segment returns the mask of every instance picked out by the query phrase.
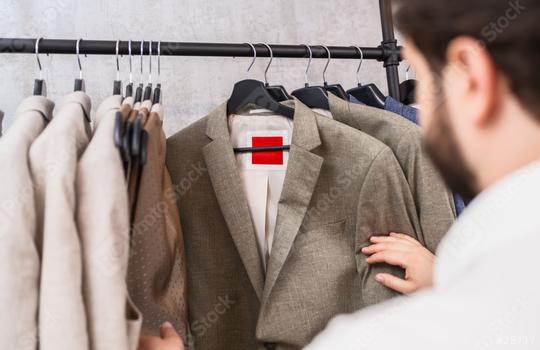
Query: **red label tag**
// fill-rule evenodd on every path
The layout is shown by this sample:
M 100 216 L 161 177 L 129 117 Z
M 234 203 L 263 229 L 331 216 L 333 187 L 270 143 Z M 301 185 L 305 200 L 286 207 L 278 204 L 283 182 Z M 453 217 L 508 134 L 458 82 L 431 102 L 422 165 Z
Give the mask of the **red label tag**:
M 283 151 L 254 152 L 252 154 L 252 164 L 279 165 L 283 165 Z M 283 136 L 253 136 L 252 139 L 252 147 L 275 146 L 283 146 Z

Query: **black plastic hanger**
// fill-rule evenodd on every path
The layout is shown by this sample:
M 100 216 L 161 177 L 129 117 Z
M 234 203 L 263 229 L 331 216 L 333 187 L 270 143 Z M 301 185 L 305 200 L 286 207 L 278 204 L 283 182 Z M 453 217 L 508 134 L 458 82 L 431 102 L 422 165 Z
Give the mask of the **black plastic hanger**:
M 406 80 L 402 82 L 399 86 L 401 103 L 408 105 L 414 104 L 416 100 L 416 89 L 417 81 L 413 79 L 409 79 L 409 74 L 410 66 L 408 66 L 406 72 Z
M 46 85 L 45 81 L 42 77 L 42 67 L 39 56 L 39 43 L 42 38 L 37 38 L 35 44 L 35 52 L 38 65 L 39 69 L 39 78 L 34 80 L 33 93 L 34 96 L 46 96 Z
M 116 78 L 113 83 L 113 95 L 121 95 L 122 93 L 122 83 L 120 79 L 119 60 L 119 40 L 117 40 L 116 45 L 115 52 L 116 50 Z
M 74 86 L 74 91 L 85 91 L 85 84 L 82 73 L 82 67 L 79 54 L 80 50 L 80 43 L 82 39 L 78 39 L 76 42 L 76 54 L 79 70 L 79 78 L 75 79 Z
M 131 160 L 131 152 L 129 146 L 130 140 L 130 136 L 127 131 L 128 127 L 127 123 L 125 123 L 121 112 L 117 111 L 115 115 L 114 136 L 114 144 L 118 149 L 120 153 L 126 178 L 127 178 L 128 174 L 129 165 Z
M 270 86 L 267 79 L 267 74 L 273 60 L 273 51 L 269 44 L 261 43 L 268 48 L 270 56 L 270 61 L 269 61 L 264 73 L 265 82 L 265 86 L 267 90 L 270 94 L 276 101 L 281 102 L 289 100 L 292 100 L 292 96 L 289 95 L 285 88 L 281 85 L 274 85 Z
M 152 104 L 156 104 L 161 102 L 161 92 L 160 73 L 160 56 L 161 48 L 160 50 L 161 42 L 161 41 L 158 42 L 157 51 L 158 55 L 157 59 L 158 63 L 158 74 L 156 87 L 153 94 L 152 100 Z
M 309 53 L 309 58 L 308 65 L 305 72 L 305 86 L 302 88 L 294 90 L 291 94 L 308 107 L 311 108 L 316 108 L 326 110 L 330 110 L 327 92 L 326 93 L 325 89 L 319 86 L 309 86 L 308 79 L 308 74 L 311 63 L 313 57 L 311 48 L 307 45 L 304 45 L 307 49 Z
M 231 95 L 227 103 L 227 114 L 238 114 L 245 106 L 252 104 L 272 111 L 287 118 L 294 119 L 295 110 L 280 103 L 273 98 L 267 90 L 265 84 L 260 81 L 249 79 L 239 81 L 235 84 Z M 276 146 L 269 149 L 266 147 L 250 147 L 234 148 L 234 152 L 261 152 L 283 150 L 288 150 L 291 146 Z M 248 69 L 248 73 L 254 63 L 257 55 L 255 45 L 248 43 L 252 48 L 254 55 L 253 60 Z
M 246 105 L 253 104 L 258 106 L 264 108 L 291 119 L 295 118 L 294 117 L 295 110 L 280 103 L 274 99 L 266 89 L 265 84 L 260 81 L 248 79 L 237 82 L 234 86 L 233 91 L 227 103 L 227 114 L 238 114 Z
M 130 39 L 128 42 L 129 68 L 129 82 L 126 86 L 125 95 L 125 97 L 132 97 L 133 95 L 133 83 L 132 64 L 132 42 Z
M 152 96 L 152 46 L 152 41 L 149 41 L 149 68 L 148 83 L 144 90 L 143 101 L 148 100 L 150 100 Z
M 144 84 L 143 85 L 142 81 L 137 87 L 135 93 L 134 103 L 140 102 L 142 101 Z M 140 50 L 140 77 L 141 81 L 143 80 L 143 57 L 144 41 L 141 41 Z
M 358 47 L 354 47 L 359 51 L 360 55 L 360 62 L 357 71 L 357 82 L 358 86 L 347 91 L 347 95 L 348 94 L 354 97 L 359 101 L 369 106 L 381 109 L 384 109 L 386 97 L 375 84 L 371 84 L 363 85 L 360 83 L 358 75 L 363 61 L 363 51 Z
M 326 91 L 332 93 L 338 97 L 344 100 L 348 101 L 348 96 L 346 92 L 343 87 L 339 84 L 328 84 L 328 83 L 325 76 L 326 72 L 331 60 L 331 53 L 327 46 L 322 46 L 327 52 L 328 58 L 327 62 L 323 71 L 323 86 Z
M 227 114 L 237 114 L 247 105 L 252 104 L 272 111 L 292 119 L 294 118 L 294 109 L 281 104 L 273 98 L 267 90 L 265 84 L 260 81 L 249 79 L 248 79 L 237 82 L 234 86 L 233 91 L 227 103 Z M 254 58 L 248 70 L 250 70 L 256 58 L 256 49 L 252 44 L 248 44 L 252 46 L 254 54 Z

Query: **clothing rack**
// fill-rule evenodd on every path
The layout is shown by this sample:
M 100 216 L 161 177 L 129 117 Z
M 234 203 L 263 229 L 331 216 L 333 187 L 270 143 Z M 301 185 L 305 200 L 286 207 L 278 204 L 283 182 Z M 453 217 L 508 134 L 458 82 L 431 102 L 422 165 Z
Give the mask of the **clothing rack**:
M 253 50 L 249 45 L 238 43 L 211 43 L 143 41 L 141 54 L 141 41 L 131 41 L 131 55 L 149 55 L 151 42 L 153 55 L 157 53 L 159 43 L 161 56 L 198 56 L 221 57 L 253 57 Z M 394 34 L 391 4 L 391 0 L 379 0 L 380 14 L 383 40 L 379 47 L 360 47 L 364 59 L 381 61 L 386 70 L 389 95 L 394 98 L 399 100 L 399 82 L 398 67 L 401 60 L 401 48 L 397 44 Z M 115 55 L 117 41 L 97 40 L 88 40 L 84 39 L 79 41 L 79 55 Z M 20 53 L 35 54 L 36 38 L 0 38 L 0 53 Z M 48 54 L 76 54 L 76 45 L 78 40 L 52 39 L 41 39 L 39 43 L 39 53 Z M 309 50 L 303 45 L 270 45 L 273 57 L 292 58 L 309 58 Z M 356 47 L 328 46 L 332 59 L 359 59 L 360 55 Z M 328 53 L 323 46 L 310 46 L 313 58 L 322 59 L 328 59 Z M 264 44 L 254 44 L 256 49 L 257 57 L 270 57 L 270 52 Z M 118 41 L 118 55 L 129 55 L 129 41 Z

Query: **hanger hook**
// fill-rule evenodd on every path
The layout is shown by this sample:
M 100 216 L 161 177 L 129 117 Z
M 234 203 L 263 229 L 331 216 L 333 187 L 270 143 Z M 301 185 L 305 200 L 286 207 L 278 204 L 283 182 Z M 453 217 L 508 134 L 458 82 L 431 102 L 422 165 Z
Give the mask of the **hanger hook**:
M 323 73 L 323 79 L 324 85 L 327 85 L 326 74 L 326 72 L 331 60 L 331 53 L 328 47 L 323 45 L 321 45 L 327 52 L 327 58 L 328 56 L 327 62 L 324 68 Z
M 148 82 L 151 86 L 152 80 L 152 42 L 150 39 L 149 44 L 149 75 Z
M 360 55 L 360 61 L 356 71 L 357 86 L 361 86 L 360 82 L 359 73 L 362 66 L 363 60 L 364 59 L 363 52 L 361 48 L 357 46 L 352 46 L 357 49 Z
M 250 45 L 251 49 L 252 48 L 254 56 L 253 55 L 253 59 L 247 70 L 247 72 L 249 72 L 256 60 L 257 56 L 257 54 L 256 49 L 254 45 L 250 43 L 246 43 L 244 44 Z
M 158 41 L 157 52 L 158 72 L 158 77 L 157 79 L 159 83 L 160 81 L 160 64 L 161 46 L 161 41 Z
M 119 44 L 120 40 L 118 40 L 117 39 L 115 48 L 116 60 L 116 80 L 118 81 L 120 80 L 120 76 L 119 59 Z
M 305 71 L 305 87 L 309 87 L 308 78 L 308 74 L 313 57 L 313 55 L 311 47 L 309 45 L 303 44 L 307 49 L 309 53 L 309 59 L 308 64 Z
M 79 70 L 79 79 L 83 80 L 82 67 L 79 54 L 80 54 L 80 43 L 82 40 L 83 39 L 79 38 L 76 43 L 76 54 Z
M 132 64 L 132 40 L 129 40 L 128 43 L 128 47 L 129 65 L 129 83 L 131 84 L 133 83 Z
M 267 78 L 267 73 L 272 63 L 273 59 L 273 51 L 269 45 L 265 43 L 260 43 L 268 48 L 270 55 L 270 59 L 266 68 L 264 72 L 265 85 L 268 86 L 269 86 L 269 84 Z
M 42 67 L 39 56 L 39 43 L 42 38 L 40 37 L 41 38 L 37 38 L 35 44 L 35 52 L 38 65 L 39 69 L 39 80 L 42 80 Z
M 141 84 L 143 81 L 143 61 L 144 43 L 144 38 L 140 43 L 140 78 Z

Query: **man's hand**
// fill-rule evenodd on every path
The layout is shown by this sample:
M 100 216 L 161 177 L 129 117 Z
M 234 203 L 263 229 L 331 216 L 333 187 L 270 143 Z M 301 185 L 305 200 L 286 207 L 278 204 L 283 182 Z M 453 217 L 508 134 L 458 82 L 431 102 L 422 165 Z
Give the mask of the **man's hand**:
M 378 282 L 392 289 L 404 294 L 410 294 L 422 288 L 431 287 L 433 283 L 432 276 L 435 257 L 432 253 L 413 238 L 407 235 L 398 233 L 392 233 L 388 236 L 374 236 L 369 239 L 373 244 L 362 249 L 363 254 L 370 255 L 366 260 L 369 264 L 384 263 L 404 268 L 406 272 L 405 279 L 399 278 L 390 274 L 384 273 L 377 274 L 375 278 Z
M 138 350 L 185 350 L 184 345 L 182 340 L 173 327 L 169 322 L 164 322 L 160 328 L 160 337 L 142 336 L 139 341 Z

